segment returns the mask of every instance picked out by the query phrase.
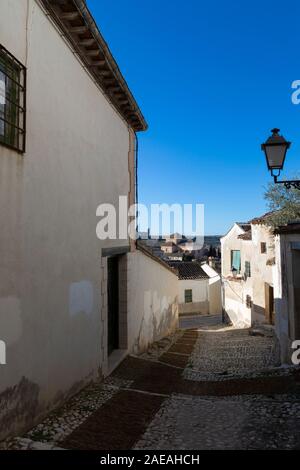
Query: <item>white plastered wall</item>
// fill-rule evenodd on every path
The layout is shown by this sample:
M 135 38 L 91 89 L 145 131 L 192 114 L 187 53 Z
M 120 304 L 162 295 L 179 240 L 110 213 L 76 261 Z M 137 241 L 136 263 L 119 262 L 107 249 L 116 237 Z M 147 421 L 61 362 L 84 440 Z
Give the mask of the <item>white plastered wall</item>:
M 101 242 L 96 238 L 96 208 L 101 203 L 111 203 L 117 207 L 119 195 L 128 195 L 129 189 L 128 156 L 129 134 L 127 126 L 93 82 L 35 0 L 0 0 L 0 42 L 27 67 L 27 150 L 24 156 L 0 146 L 0 214 L 2 223 L 0 233 L 0 338 L 7 343 L 7 365 L 1 366 L 0 387 L 0 437 L 26 428 L 46 410 L 56 405 L 102 373 L 103 353 L 103 326 L 106 319 L 101 317 L 101 248 L 113 245 L 128 245 L 128 240 Z M 13 413 L 18 406 L 18 414 Z

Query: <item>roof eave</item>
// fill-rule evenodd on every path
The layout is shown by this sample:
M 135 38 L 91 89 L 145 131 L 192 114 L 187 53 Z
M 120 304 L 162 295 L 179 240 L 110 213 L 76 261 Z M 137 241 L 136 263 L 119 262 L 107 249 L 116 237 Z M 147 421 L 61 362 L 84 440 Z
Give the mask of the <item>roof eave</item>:
M 144 117 L 123 76 L 115 60 L 99 30 L 84 0 L 40 0 L 47 13 L 52 19 L 70 44 L 80 59 L 87 70 L 103 91 L 105 95 L 114 107 L 132 129 L 137 132 L 147 130 L 148 126 Z

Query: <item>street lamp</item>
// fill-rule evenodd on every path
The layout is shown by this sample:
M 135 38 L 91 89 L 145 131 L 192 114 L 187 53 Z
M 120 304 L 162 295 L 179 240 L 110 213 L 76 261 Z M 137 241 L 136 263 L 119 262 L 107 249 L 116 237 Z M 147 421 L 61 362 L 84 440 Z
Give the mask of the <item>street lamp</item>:
M 291 142 L 286 141 L 284 137 L 279 135 L 280 129 L 275 128 L 271 131 L 272 135 L 268 138 L 266 142 L 261 145 L 262 149 L 265 153 L 268 169 L 270 170 L 273 177 L 275 183 L 284 184 L 287 189 L 289 189 L 292 187 L 300 190 L 300 180 L 293 180 L 277 181 L 283 167 L 287 151 L 291 147 Z

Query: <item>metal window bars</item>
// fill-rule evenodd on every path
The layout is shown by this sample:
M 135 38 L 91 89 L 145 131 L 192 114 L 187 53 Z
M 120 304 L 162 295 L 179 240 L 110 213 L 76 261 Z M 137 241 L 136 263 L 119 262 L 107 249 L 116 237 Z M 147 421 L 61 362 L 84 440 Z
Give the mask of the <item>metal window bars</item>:
M 26 139 L 26 68 L 4 47 L 0 43 L 0 92 L 0 145 L 13 149 L 20 153 L 25 153 Z

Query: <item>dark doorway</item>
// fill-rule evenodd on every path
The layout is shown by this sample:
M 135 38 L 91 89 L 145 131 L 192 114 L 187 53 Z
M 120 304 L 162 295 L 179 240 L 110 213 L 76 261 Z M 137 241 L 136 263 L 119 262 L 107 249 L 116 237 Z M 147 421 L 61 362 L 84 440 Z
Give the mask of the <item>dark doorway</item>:
M 115 349 L 119 349 L 119 257 L 111 257 L 107 259 L 108 267 L 108 284 L 107 282 L 108 302 L 108 355 L 110 355 Z
M 274 291 L 273 287 L 266 283 L 265 284 L 265 307 L 266 319 L 267 323 L 272 324 L 276 323 L 275 322 L 274 301 Z

